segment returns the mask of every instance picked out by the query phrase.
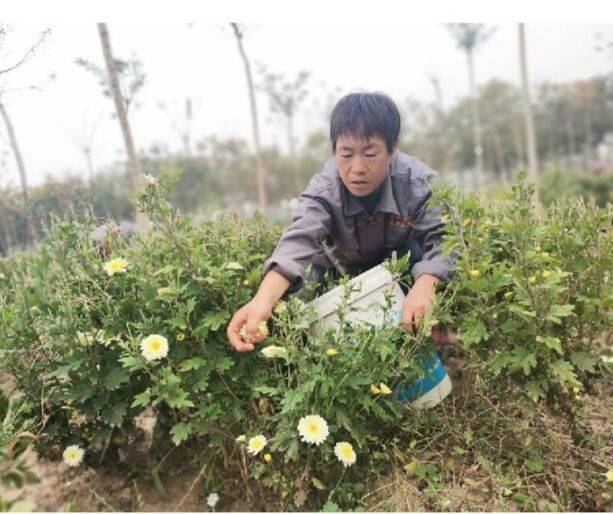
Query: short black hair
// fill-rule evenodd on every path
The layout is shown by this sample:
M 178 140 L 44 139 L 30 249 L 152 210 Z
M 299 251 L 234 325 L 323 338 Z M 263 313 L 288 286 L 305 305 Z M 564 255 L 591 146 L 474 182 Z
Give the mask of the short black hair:
M 388 95 L 378 92 L 371 93 L 351 93 L 340 99 L 332 111 L 330 125 L 330 136 L 333 153 L 335 153 L 337 138 L 344 135 L 351 135 L 355 137 L 362 137 L 369 140 L 375 134 L 386 141 L 388 153 L 392 154 L 394 146 L 398 139 L 400 131 L 400 113 L 394 101 Z

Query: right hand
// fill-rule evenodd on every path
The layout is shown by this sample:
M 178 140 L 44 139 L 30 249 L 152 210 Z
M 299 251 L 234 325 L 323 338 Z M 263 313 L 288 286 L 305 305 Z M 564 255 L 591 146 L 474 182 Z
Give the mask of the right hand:
M 230 343 L 235 350 L 239 352 L 246 352 L 251 351 L 255 348 L 255 344 L 259 344 L 267 338 L 268 330 L 266 333 L 258 332 L 258 324 L 262 322 L 266 323 L 271 316 L 272 312 L 272 306 L 269 302 L 261 301 L 256 296 L 250 301 L 234 313 L 227 329 L 227 335 Z M 242 327 L 245 326 L 244 339 L 240 334 Z

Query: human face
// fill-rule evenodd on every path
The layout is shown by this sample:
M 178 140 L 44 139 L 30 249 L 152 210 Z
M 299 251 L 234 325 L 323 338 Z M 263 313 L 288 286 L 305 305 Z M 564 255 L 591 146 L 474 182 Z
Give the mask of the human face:
M 397 142 L 394 146 L 394 150 L 392 154 L 388 152 L 385 140 L 378 136 L 373 136 L 368 139 L 347 135 L 337 137 L 335 157 L 341 179 L 346 188 L 355 196 L 361 197 L 370 194 L 383 182 L 388 175 L 391 161 L 397 151 Z

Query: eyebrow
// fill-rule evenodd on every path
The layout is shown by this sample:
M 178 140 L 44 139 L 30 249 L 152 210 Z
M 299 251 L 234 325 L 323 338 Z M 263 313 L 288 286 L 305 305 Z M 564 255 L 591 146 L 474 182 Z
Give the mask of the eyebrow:
M 377 144 L 371 142 L 364 147 L 364 150 L 368 150 L 370 149 L 377 148 Z M 341 146 L 340 149 L 340 151 L 354 151 L 354 149 L 353 147 L 345 146 Z

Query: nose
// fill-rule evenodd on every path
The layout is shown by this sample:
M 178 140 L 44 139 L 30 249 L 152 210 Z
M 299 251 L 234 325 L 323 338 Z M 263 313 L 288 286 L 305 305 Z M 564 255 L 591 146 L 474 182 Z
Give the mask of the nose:
M 365 160 L 362 156 L 356 155 L 352 160 L 350 164 L 349 173 L 358 176 L 364 176 L 367 172 L 366 163 L 365 165 Z

